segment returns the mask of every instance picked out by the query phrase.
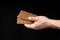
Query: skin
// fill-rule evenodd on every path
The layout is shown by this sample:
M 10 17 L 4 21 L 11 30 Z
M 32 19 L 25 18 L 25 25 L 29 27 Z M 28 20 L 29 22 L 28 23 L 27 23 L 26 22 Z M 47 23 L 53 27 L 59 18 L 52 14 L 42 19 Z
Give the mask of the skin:
M 36 17 L 29 17 L 27 18 L 31 21 L 35 21 L 34 22 L 33 24 L 24 24 L 25 27 L 28 28 L 36 30 L 40 30 L 46 28 L 55 28 L 60 29 L 60 20 L 58 20 L 50 19 L 45 16 L 38 16 Z

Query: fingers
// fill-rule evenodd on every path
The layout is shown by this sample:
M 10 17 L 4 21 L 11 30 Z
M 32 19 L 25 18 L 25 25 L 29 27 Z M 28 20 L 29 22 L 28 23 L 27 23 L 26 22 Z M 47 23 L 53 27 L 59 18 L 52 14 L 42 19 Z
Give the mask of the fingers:
M 33 28 L 31 29 L 35 28 L 37 23 L 32 23 L 34 24 L 24 24 L 24 26 L 28 28 Z
M 37 17 L 28 17 L 29 20 L 33 21 L 37 21 L 38 20 Z
M 34 22 L 33 24 L 24 24 L 25 27 L 30 28 L 34 28 L 35 27 L 37 23 L 35 22 L 39 19 L 36 17 L 29 17 L 27 18 L 31 21 L 35 21 Z

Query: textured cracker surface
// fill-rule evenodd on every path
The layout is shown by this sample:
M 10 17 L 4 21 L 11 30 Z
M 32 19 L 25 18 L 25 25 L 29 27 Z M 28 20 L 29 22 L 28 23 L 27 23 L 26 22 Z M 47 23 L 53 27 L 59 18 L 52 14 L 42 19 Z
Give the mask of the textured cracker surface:
M 21 10 L 18 16 L 17 17 L 17 24 L 30 24 L 34 22 L 28 20 L 28 17 L 34 17 L 38 15 L 36 15 L 26 11 Z

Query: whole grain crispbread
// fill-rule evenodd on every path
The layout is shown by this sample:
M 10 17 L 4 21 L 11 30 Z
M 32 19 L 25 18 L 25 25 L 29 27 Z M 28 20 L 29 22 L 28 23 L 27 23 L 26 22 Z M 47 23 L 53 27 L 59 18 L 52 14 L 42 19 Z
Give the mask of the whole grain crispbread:
M 32 21 L 28 20 L 28 17 L 36 17 L 38 15 L 34 14 L 33 14 L 29 12 L 21 10 L 19 13 L 19 15 L 17 17 L 17 24 L 29 24 L 34 23 Z

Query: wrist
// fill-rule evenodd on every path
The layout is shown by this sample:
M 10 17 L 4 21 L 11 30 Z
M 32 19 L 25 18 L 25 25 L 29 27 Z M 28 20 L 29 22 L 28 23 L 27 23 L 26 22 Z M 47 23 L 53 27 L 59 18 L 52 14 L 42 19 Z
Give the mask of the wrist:
M 60 28 L 59 25 L 58 20 L 50 19 L 50 22 L 49 23 L 51 24 L 51 28 Z

